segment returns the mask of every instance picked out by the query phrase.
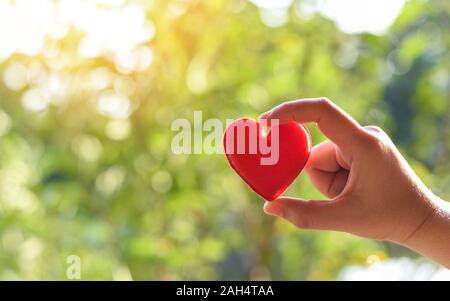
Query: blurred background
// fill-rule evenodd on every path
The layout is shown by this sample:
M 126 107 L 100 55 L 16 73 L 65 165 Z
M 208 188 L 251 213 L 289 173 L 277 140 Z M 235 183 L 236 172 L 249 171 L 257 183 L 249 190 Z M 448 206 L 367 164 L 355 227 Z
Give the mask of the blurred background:
M 136 1 L 114 0 L 0 0 L 0 279 L 66 279 L 67 257 L 75 254 L 81 258 L 81 280 L 159 279 L 164 280 L 210 279 L 215 280 L 265 279 L 286 280 L 380 279 L 450 279 L 449 272 L 404 248 L 389 243 L 373 241 L 342 233 L 298 230 L 286 222 L 265 215 L 262 210 L 263 203 L 229 167 L 223 155 L 174 155 L 170 148 L 172 136 L 171 123 L 176 118 L 193 119 L 193 110 L 203 110 L 203 118 L 254 117 L 283 101 L 304 97 L 328 96 L 363 124 L 377 124 L 387 131 L 424 182 L 443 198 L 450 201 L 450 1 L 367 0 L 276 0 L 144 0 Z M 302 173 L 287 194 L 309 198 L 322 198 Z M 315 144 L 325 139 L 314 127 L 310 127 Z

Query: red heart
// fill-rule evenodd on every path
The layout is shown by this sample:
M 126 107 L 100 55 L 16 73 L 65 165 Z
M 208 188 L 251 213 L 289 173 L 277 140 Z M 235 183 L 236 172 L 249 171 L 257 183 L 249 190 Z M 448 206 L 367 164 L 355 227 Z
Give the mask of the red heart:
M 279 140 L 278 155 L 278 159 L 276 163 L 271 165 L 265 165 L 261 164 L 261 159 L 271 157 L 270 153 L 264 152 L 259 144 L 271 146 L 275 136 L 273 138 L 271 134 L 277 132 L 273 127 L 266 135 L 262 134 L 261 127 L 259 123 L 253 120 L 245 118 L 241 118 L 236 120 L 229 125 L 225 131 L 223 141 L 226 156 L 230 165 L 243 180 L 258 194 L 268 201 L 272 201 L 286 191 L 299 174 L 304 167 L 309 157 L 311 145 L 311 138 L 308 131 L 303 125 L 293 122 L 278 125 L 278 133 Z M 245 136 L 238 137 L 238 127 L 245 127 Z M 244 143 L 245 140 L 245 148 L 239 153 L 238 143 Z M 253 142 L 256 147 L 252 150 L 250 144 L 248 144 Z M 250 133 L 255 133 L 252 139 Z M 255 131 L 249 129 L 253 126 Z

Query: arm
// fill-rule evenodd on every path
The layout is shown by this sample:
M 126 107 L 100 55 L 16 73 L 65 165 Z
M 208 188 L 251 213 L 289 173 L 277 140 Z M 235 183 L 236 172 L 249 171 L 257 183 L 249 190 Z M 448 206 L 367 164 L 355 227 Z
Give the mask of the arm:
M 381 129 L 372 126 L 362 127 L 347 114 L 326 98 L 318 98 L 286 102 L 263 114 L 260 118 L 269 120 L 278 119 L 280 123 L 293 120 L 300 123 L 315 122 L 319 128 L 329 139 L 314 147 L 305 170 L 312 182 L 330 200 L 312 201 L 283 197 L 265 204 L 264 209 L 267 214 L 283 217 L 300 228 L 343 231 L 374 239 L 391 241 L 403 245 L 435 260 L 450 268 L 450 205 L 436 197 L 422 182 L 416 175 L 390 139 Z
M 450 203 L 444 201 L 436 197 L 432 201 L 432 206 L 434 207 L 434 211 L 424 223 L 411 235 L 409 239 L 399 243 L 427 257 L 431 258 L 449 268 L 450 268 Z

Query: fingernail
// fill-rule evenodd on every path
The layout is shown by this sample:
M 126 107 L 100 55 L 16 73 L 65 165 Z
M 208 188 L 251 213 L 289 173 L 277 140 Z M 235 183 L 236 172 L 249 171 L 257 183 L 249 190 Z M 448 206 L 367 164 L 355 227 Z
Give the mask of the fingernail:
M 270 115 L 270 111 L 266 112 L 260 115 L 258 119 L 268 119 L 266 118 Z
M 281 207 L 276 204 L 277 203 L 270 202 L 266 202 L 264 206 L 264 212 L 269 215 L 276 216 L 280 216 L 280 218 L 283 214 Z

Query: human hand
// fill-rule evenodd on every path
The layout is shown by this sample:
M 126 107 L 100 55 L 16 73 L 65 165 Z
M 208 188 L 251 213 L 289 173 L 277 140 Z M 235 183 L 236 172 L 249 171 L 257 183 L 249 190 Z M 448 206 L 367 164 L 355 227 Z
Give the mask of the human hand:
M 308 201 L 286 197 L 279 198 L 264 205 L 264 211 L 268 214 L 282 217 L 300 228 L 343 231 L 374 239 L 392 241 L 407 246 L 450 266 L 450 212 L 448 204 L 434 196 L 416 175 L 390 139 L 380 128 L 371 126 L 363 127 L 333 103 L 324 97 L 316 99 L 303 99 L 284 103 L 261 115 L 260 119 L 272 120 L 277 119 L 282 123 L 294 120 L 300 123 L 316 122 L 319 128 L 329 139 L 315 146 L 311 151 L 310 157 L 305 169 L 314 186 L 323 194 L 332 199 Z M 444 242 L 446 248 L 441 247 Z

